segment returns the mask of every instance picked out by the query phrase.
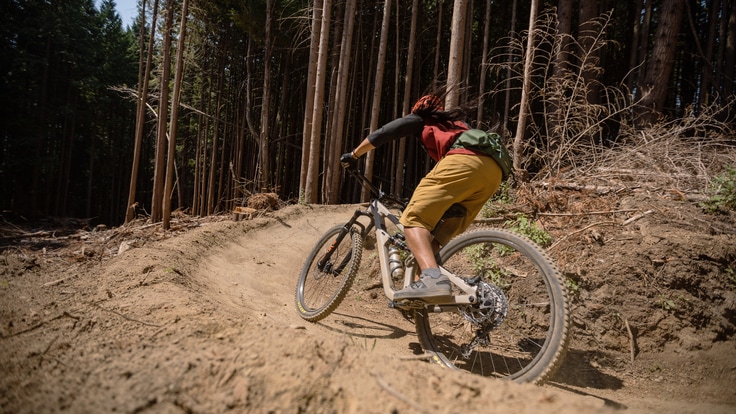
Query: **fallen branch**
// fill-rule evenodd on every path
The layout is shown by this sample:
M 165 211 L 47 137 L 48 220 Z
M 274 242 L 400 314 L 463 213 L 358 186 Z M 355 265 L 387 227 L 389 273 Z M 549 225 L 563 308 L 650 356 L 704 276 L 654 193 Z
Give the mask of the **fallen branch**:
M 62 314 L 57 316 L 53 318 L 39 323 L 24 330 L 13 333 L 9 337 L 17 336 L 26 333 L 30 332 L 39 328 L 48 323 L 64 317 L 68 317 L 77 321 L 81 318 L 67 313 L 65 310 Z
M 537 213 L 538 216 L 559 216 L 568 217 L 576 216 L 599 215 L 604 215 L 621 213 L 639 211 L 638 209 L 623 209 L 621 210 L 600 211 L 577 213 Z
M 625 187 L 612 187 L 593 185 L 581 185 L 569 183 L 562 184 L 562 183 L 555 184 L 546 182 L 543 182 L 539 184 L 546 188 L 558 190 L 570 190 L 591 192 L 597 194 L 605 195 L 606 194 L 619 192 L 625 189 Z
M 53 339 L 52 339 L 44 351 L 40 353 L 31 353 L 31 356 L 38 356 L 39 358 L 38 366 L 40 367 L 44 359 L 56 361 L 59 365 L 68 366 L 64 362 L 53 356 L 49 356 L 47 355 L 53 345 L 60 336 L 57 336 Z
M 630 357 L 632 365 L 634 363 L 635 355 L 636 344 L 635 339 L 627 319 L 623 319 L 629 336 L 630 344 Z
M 31 233 L 23 232 L 23 233 L 0 237 L 0 240 L 13 240 L 29 238 L 40 237 L 44 237 L 53 236 L 53 232 L 49 231 L 39 231 Z
M 703 176 L 694 176 L 690 173 L 674 173 L 670 172 L 666 173 L 645 171 L 641 169 L 624 169 L 604 168 L 602 167 L 597 170 L 601 173 L 609 173 L 613 175 L 636 176 L 649 176 L 665 178 L 669 179 L 674 178 L 698 179 L 707 180 L 707 177 Z
M 377 280 L 372 284 L 368 285 L 363 288 L 363 291 L 373 290 L 374 289 L 381 288 L 383 287 L 383 283 L 381 280 Z
M 565 240 L 573 236 L 591 228 L 596 226 L 603 225 L 618 225 L 625 226 L 650 214 L 654 212 L 654 210 L 649 210 L 645 212 L 632 217 L 628 219 L 621 223 L 614 221 L 604 221 L 593 223 L 578 230 L 568 234 L 563 237 L 559 240 L 552 244 L 547 250 L 551 250 Z
M 66 278 L 62 278 L 53 281 L 47 282 L 42 285 L 44 287 L 49 287 L 58 285 L 62 283 L 66 280 Z
M 649 210 L 645 212 L 634 216 L 626 220 L 622 223 L 622 226 L 625 226 L 646 216 L 654 212 L 654 210 Z
M 612 221 L 603 221 L 599 222 L 593 223 L 581 229 L 568 234 L 563 237 L 559 240 L 552 244 L 547 250 L 551 250 L 564 241 L 569 238 L 586 230 L 596 226 L 603 225 L 616 225 L 620 222 Z

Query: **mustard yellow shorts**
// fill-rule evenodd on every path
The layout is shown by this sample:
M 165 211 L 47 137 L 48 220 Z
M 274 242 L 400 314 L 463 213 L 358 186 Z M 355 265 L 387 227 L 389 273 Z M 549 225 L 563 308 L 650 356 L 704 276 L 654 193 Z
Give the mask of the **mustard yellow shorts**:
M 453 222 L 453 228 L 447 229 L 444 224 L 441 234 L 435 234 L 437 241 L 444 245 L 453 237 L 461 233 L 467 229 L 480 211 L 487 200 L 495 193 L 500 185 L 502 174 L 499 166 L 491 157 L 483 155 L 452 154 L 441 159 L 429 173 L 420 181 L 400 219 L 403 226 L 408 227 L 422 227 L 430 231 L 434 230 L 443 215 L 452 204 L 459 203 L 467 210 L 467 214 L 463 218 Z

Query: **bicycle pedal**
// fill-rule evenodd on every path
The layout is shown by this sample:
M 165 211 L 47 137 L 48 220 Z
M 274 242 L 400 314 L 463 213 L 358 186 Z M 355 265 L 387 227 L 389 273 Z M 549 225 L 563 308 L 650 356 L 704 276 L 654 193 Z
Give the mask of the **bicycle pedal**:
M 388 301 L 388 307 L 392 309 L 397 309 L 402 311 L 412 309 L 420 309 L 425 306 L 426 303 L 420 300 L 411 299 L 413 300 L 406 299 L 408 300 L 394 301 Z

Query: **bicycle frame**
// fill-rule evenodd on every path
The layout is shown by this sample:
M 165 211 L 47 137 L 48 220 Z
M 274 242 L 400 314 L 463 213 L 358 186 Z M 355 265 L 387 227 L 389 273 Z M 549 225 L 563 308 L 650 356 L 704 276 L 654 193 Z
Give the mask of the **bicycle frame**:
M 369 189 L 375 197 L 369 202 L 366 210 L 356 210 L 352 218 L 345 224 L 343 237 L 355 226 L 359 227 L 361 235 L 364 239 L 371 231 L 375 232 L 382 282 L 384 293 L 393 306 L 400 308 L 427 306 L 425 302 L 420 301 L 410 304 L 394 302 L 394 296 L 395 292 L 389 266 L 389 248 L 393 243 L 408 251 L 406 244 L 398 237 L 390 235 L 387 228 L 387 220 L 397 227 L 400 233 L 404 234 L 404 228 L 396 215 L 391 212 L 384 202 L 393 202 L 405 208 L 405 203 L 388 195 L 376 186 L 354 168 L 348 168 L 347 172 L 359 181 L 361 185 Z M 477 287 L 470 284 L 464 279 L 459 277 L 440 266 L 440 269 L 463 294 L 455 294 L 450 302 L 445 303 L 433 304 L 433 312 L 439 312 L 456 309 L 458 305 L 467 305 L 475 303 Z M 411 261 L 413 265 L 407 265 L 402 286 L 398 289 L 406 288 L 413 282 L 418 269 L 415 261 Z M 367 217 L 371 220 L 367 226 L 357 220 L 362 217 Z
M 419 343 L 427 355 L 436 363 L 484 376 L 505 377 L 521 382 L 542 382 L 548 379 L 562 363 L 570 339 L 569 328 L 570 321 L 568 298 L 561 273 L 545 252 L 530 239 L 503 229 L 475 229 L 454 238 L 438 252 L 439 269 L 454 285 L 449 296 L 396 299 L 397 292 L 411 284 L 419 272 L 419 265 L 406 244 L 405 231 L 398 217 L 407 204 L 387 195 L 353 167 L 346 170 L 373 194 L 369 202 L 356 209 L 352 217 L 344 224 L 331 227 L 316 243 L 306 258 L 298 279 L 295 295 L 297 310 L 303 319 L 313 322 L 322 320 L 337 308 L 347 295 L 359 271 L 367 236 L 374 234 L 383 288 L 389 307 L 400 311 L 404 317 L 414 323 Z M 468 212 L 459 204 L 453 204 L 443 215 L 435 231 L 453 230 L 452 226 Z M 404 272 L 398 271 L 400 261 Z

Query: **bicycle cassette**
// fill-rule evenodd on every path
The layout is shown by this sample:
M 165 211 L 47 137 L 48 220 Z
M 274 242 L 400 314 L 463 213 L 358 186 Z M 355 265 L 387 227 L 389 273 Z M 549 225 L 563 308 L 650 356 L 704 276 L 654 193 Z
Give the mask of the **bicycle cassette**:
M 465 318 L 473 324 L 483 326 L 485 331 L 489 331 L 498 326 L 505 320 L 508 309 L 508 302 L 502 290 L 498 287 L 492 284 L 485 282 L 478 282 L 476 294 L 478 300 L 475 306 L 468 307 L 461 312 Z

